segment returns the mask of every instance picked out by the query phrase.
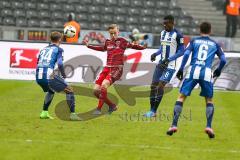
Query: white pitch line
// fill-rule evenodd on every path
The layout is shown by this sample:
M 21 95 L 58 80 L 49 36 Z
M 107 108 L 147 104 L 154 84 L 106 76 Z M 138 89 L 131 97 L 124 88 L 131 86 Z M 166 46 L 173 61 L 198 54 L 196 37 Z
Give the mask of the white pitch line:
M 240 92 L 239 90 L 234 91 L 228 90 L 214 90 L 214 92 L 218 92 L 231 93 L 235 93 L 239 94 Z
M 240 152 L 240 150 L 231 150 L 233 149 L 227 150 L 225 148 L 223 152 L 223 150 L 215 149 L 209 149 L 191 148 L 182 148 L 166 147 L 155 145 L 137 144 L 119 144 L 101 143 L 100 145 L 100 143 L 96 145 L 98 145 L 107 147 L 126 148 L 131 148 L 148 149 L 152 149 L 169 150 L 169 151 L 172 150 L 178 151 L 185 150 L 193 152 L 201 152 L 220 153 L 234 153 L 239 154 Z M 28 139 L 24 140 L 16 139 L 7 139 L 5 140 L 0 140 L 0 143 L 5 142 L 25 142 L 29 144 L 34 143 L 41 143 L 64 144 L 76 144 L 88 146 L 92 146 L 96 144 L 85 143 L 87 142 L 73 141 L 64 141 L 46 140 L 48 141 L 42 140 L 34 140 Z
M 131 145 L 119 144 L 103 144 L 101 145 L 113 147 L 128 148 L 126 147 L 132 148 L 149 149 L 153 149 L 170 150 L 187 150 L 193 152 L 215 152 L 220 153 L 218 152 L 222 152 L 224 151 L 213 149 L 215 150 L 211 149 L 207 149 L 191 148 L 177 148 L 165 147 L 154 145 L 149 145 L 139 144 L 133 145 L 129 144 Z M 240 150 L 225 150 L 226 152 L 233 153 L 240 153 Z

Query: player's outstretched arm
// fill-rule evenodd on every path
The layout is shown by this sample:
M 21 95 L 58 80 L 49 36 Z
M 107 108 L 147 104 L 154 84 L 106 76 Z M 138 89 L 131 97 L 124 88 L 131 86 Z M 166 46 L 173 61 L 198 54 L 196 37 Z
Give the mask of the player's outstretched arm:
M 184 53 L 184 54 L 181 65 L 179 70 L 183 71 L 186 64 L 190 55 L 191 51 L 190 50 L 186 50 Z
M 99 51 L 106 51 L 105 46 L 103 45 L 91 45 L 87 42 L 89 41 L 83 41 L 83 44 L 87 45 L 85 46 L 87 47 L 94 50 Z
M 173 61 L 180 57 L 184 55 L 184 44 L 182 44 L 178 46 L 177 49 L 176 54 L 175 54 L 167 59 L 170 61 Z
M 188 44 L 184 52 L 184 54 L 181 65 L 179 70 L 183 71 L 186 64 L 188 60 L 189 56 L 191 53 L 193 49 L 193 41 L 195 40 L 191 40 Z
M 183 78 L 183 71 L 186 64 L 190 55 L 191 51 L 192 50 L 186 50 L 184 53 L 183 59 L 179 70 L 176 75 L 179 80 L 182 80 Z
M 164 69 L 165 68 L 168 66 L 169 62 L 175 60 L 180 57 L 183 56 L 184 52 L 184 45 L 182 44 L 178 46 L 177 49 L 176 54 L 175 54 L 172 56 L 166 59 L 162 60 L 161 65 Z
M 105 50 L 104 46 L 98 45 L 88 45 L 87 47 L 94 50 L 99 51 L 105 51 Z
M 129 43 L 127 47 L 128 48 L 130 48 L 138 50 L 142 50 L 147 48 L 147 44 L 142 45 L 144 46 L 134 43 Z

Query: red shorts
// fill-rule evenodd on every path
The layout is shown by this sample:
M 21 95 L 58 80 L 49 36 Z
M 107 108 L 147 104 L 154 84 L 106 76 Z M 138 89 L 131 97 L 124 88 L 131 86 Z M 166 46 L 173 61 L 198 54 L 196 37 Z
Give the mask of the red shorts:
M 120 67 L 104 67 L 102 71 L 97 78 L 95 82 L 95 84 L 102 85 L 103 80 L 105 80 L 105 79 L 109 81 L 110 81 L 111 84 L 113 84 L 113 83 L 121 78 L 123 72 L 123 68 L 122 66 Z

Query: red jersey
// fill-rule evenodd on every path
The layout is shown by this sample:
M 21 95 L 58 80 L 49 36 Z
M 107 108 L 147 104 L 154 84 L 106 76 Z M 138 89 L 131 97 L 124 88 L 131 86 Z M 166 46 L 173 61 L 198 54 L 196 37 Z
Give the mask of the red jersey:
M 123 65 L 124 63 L 124 53 L 127 48 L 138 49 L 136 50 L 141 50 L 145 49 L 145 47 L 135 44 L 133 44 L 129 42 L 124 38 L 123 37 L 119 37 L 114 40 L 107 39 L 105 42 L 105 44 L 101 46 L 97 45 L 88 45 L 88 49 L 89 48 L 99 51 L 107 51 L 107 66 L 114 66 Z

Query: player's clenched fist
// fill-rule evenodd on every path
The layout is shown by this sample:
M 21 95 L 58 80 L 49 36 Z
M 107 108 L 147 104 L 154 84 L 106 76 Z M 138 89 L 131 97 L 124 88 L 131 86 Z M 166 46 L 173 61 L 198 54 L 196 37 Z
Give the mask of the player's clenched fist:
M 156 55 L 154 54 L 151 55 L 151 60 L 152 62 L 156 60 Z
M 183 71 L 179 70 L 176 75 L 177 78 L 181 81 L 183 78 Z

